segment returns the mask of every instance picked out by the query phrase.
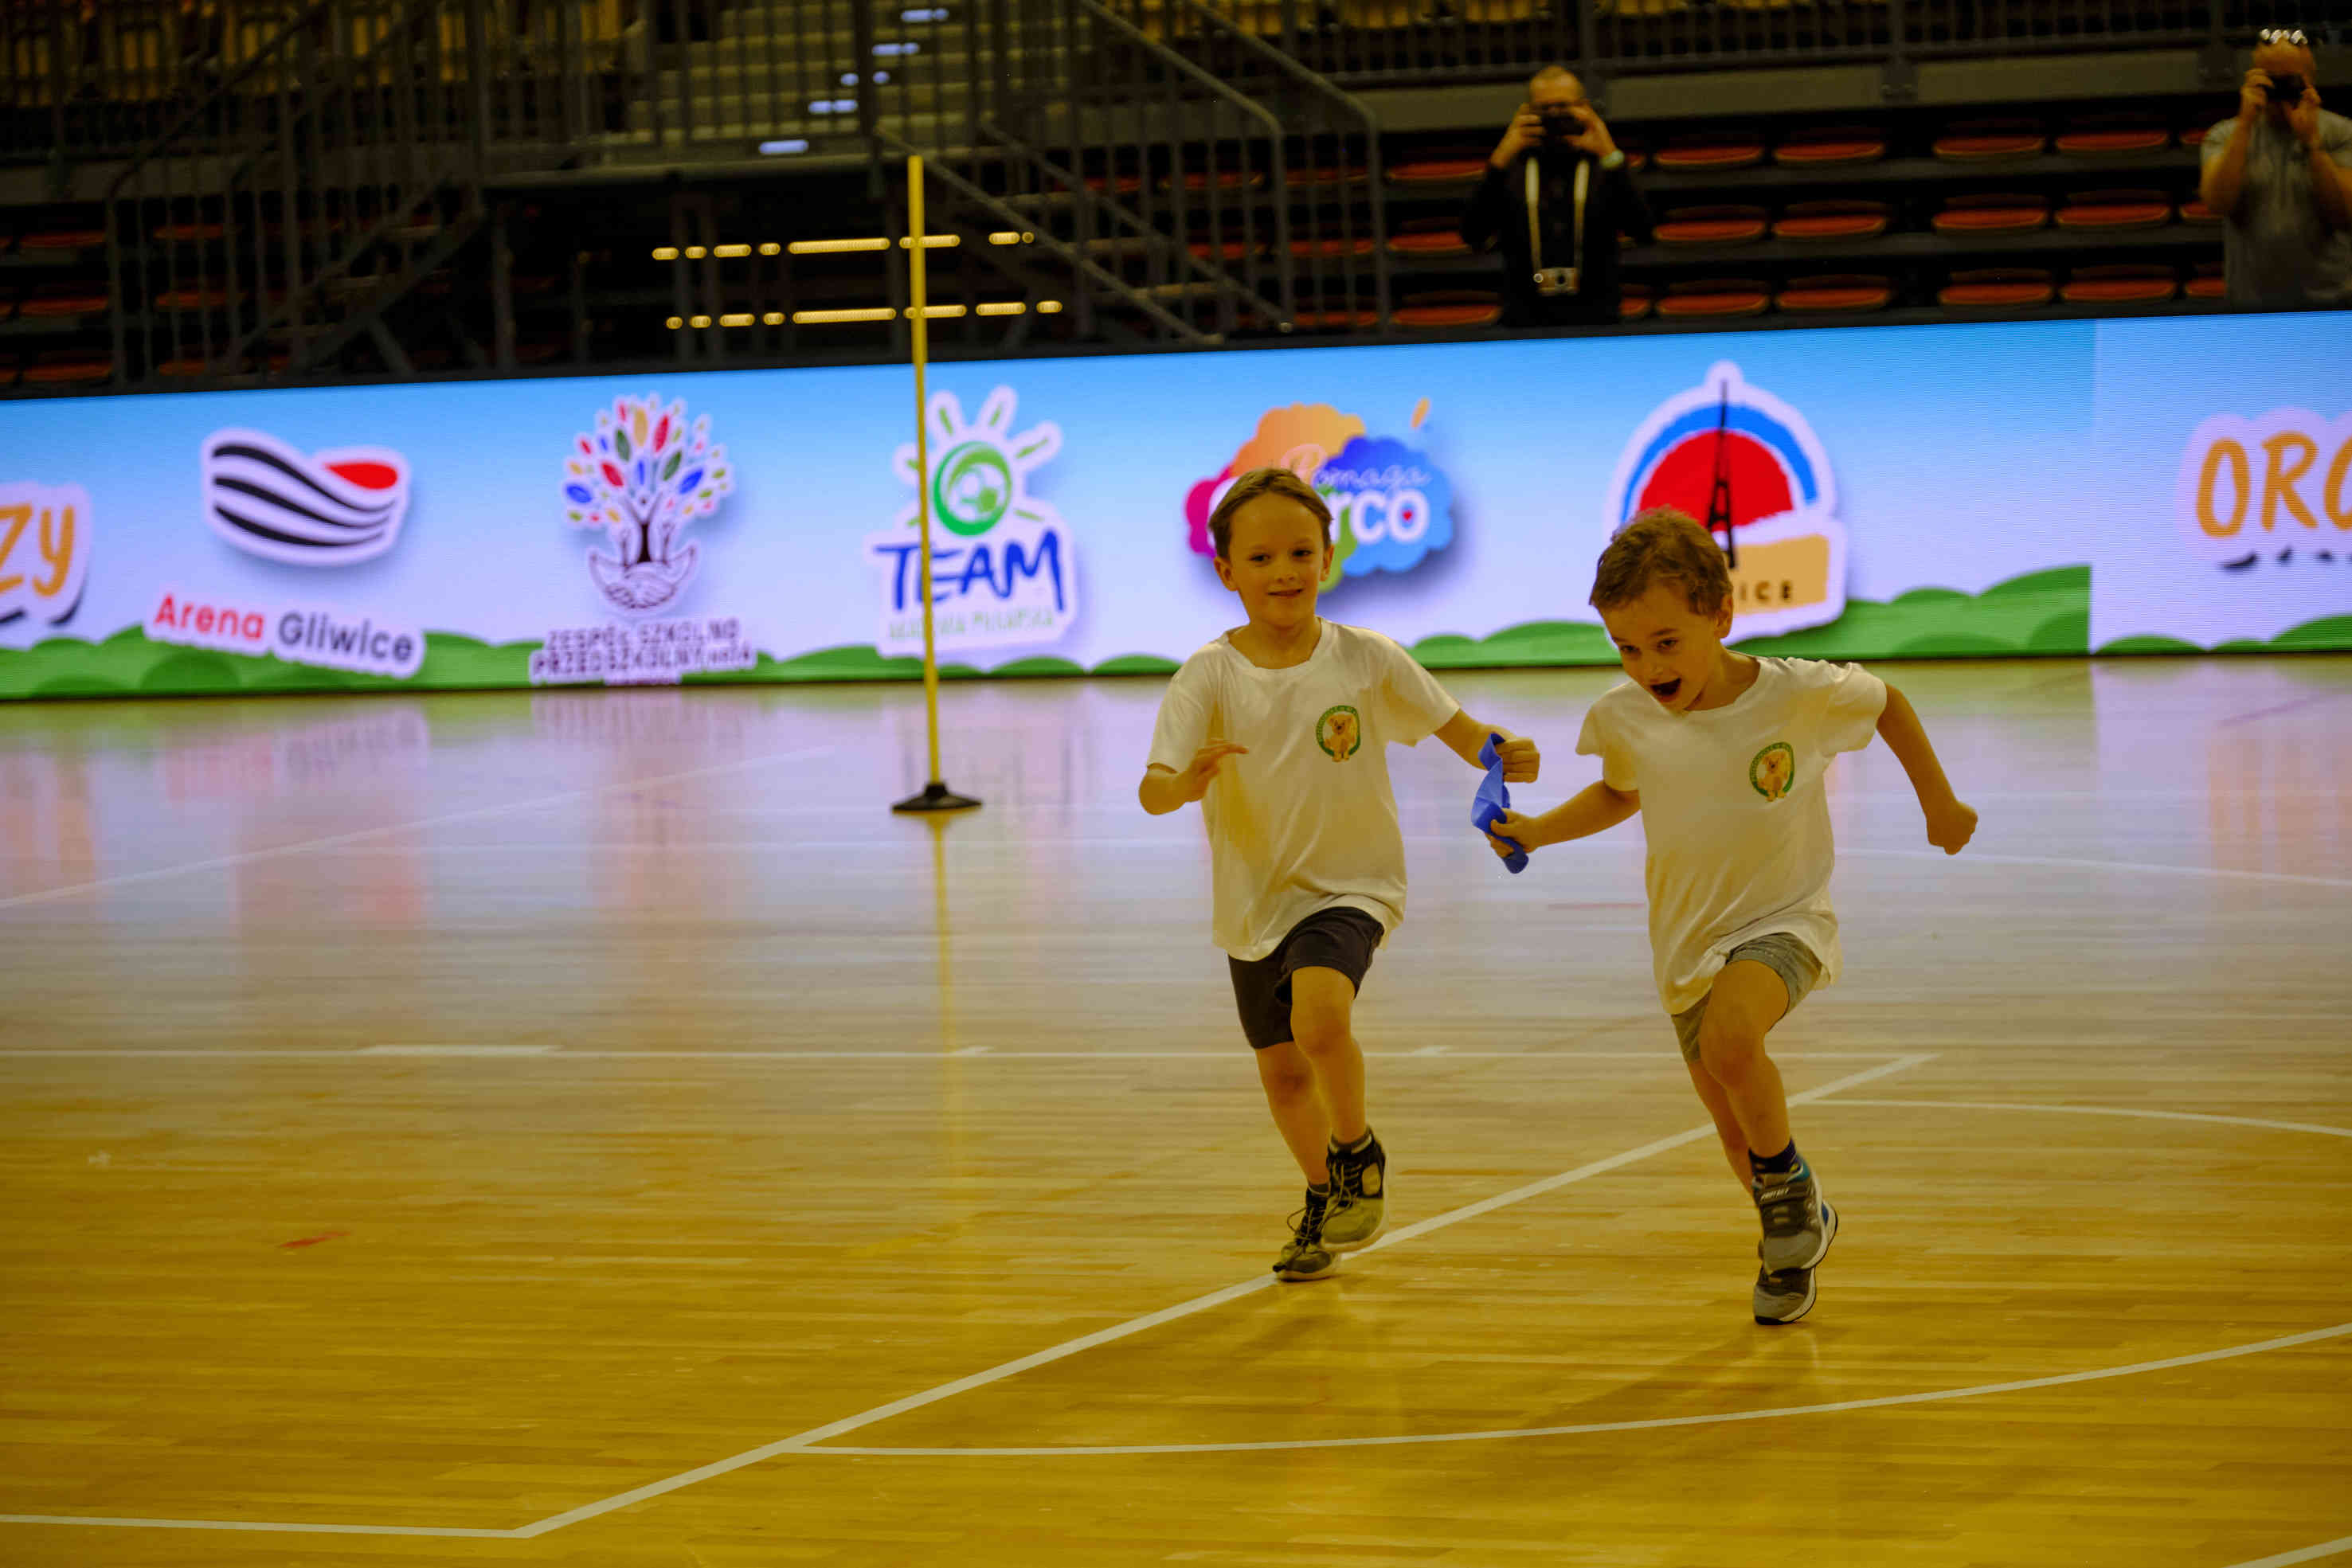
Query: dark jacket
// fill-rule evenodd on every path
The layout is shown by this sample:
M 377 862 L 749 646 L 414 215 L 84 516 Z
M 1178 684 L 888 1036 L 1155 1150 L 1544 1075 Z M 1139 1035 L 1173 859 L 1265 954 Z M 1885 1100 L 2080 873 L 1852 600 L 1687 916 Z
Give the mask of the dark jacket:
M 1574 166 L 1586 156 L 1573 149 L 1538 148 L 1500 170 L 1491 167 L 1466 204 L 1460 227 L 1464 240 L 1476 252 L 1499 246 L 1504 261 L 1506 319 L 1517 325 L 1616 322 L 1621 292 L 1621 230 L 1647 244 L 1654 236 L 1649 210 L 1625 163 L 1611 171 L 1595 162 L 1588 191 L 1581 261 L 1572 257 Z M 1536 267 L 1574 266 L 1582 267 L 1580 293 L 1568 297 L 1538 295 L 1533 277 Z M 1537 159 L 1541 174 L 1538 214 L 1543 256 L 1531 258 L 1526 203 L 1526 163 Z

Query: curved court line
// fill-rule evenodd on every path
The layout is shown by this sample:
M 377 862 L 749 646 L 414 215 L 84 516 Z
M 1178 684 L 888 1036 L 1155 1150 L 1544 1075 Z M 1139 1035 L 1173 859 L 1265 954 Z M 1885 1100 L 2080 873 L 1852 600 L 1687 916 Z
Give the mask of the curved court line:
M 2352 888 L 2352 879 L 2243 869 L 2061 857 L 2024 856 L 1968 852 L 1950 857 L 1938 851 L 1872 850 L 1840 846 L 1837 853 L 1843 857 L 1973 862 L 1992 864 L 2134 872 L 2284 883 L 2334 888 Z
M 2333 1541 L 2236 1564 L 2231 1568 L 2285 1568 L 2352 1551 L 2352 1535 Z
M 2352 1334 L 2352 1322 L 2252 1343 L 2153 1361 L 2040 1378 L 1794 1407 L 1553 1427 L 1352 1438 L 1318 1438 L 1213 1444 L 932 1448 L 830 1446 L 813 1437 L 795 1451 L 857 1456 L 1027 1458 L 1198 1453 L 1399 1446 L 1570 1436 L 1709 1425 L 1934 1403 L 2115 1378 L 2243 1356 Z M 1911 1107 L 2111 1115 L 2227 1124 L 2352 1138 L 2352 1128 L 2256 1118 L 2143 1110 L 2126 1107 L 2027 1105 L 1997 1103 L 1853 1097 L 1833 1099 L 1822 1093 L 1811 1103 L 1839 1106 Z M 1496 1207 L 1512 1194 L 1487 1202 Z M 1382 1241 L 1412 1234 L 1411 1228 Z
M 2096 1114 L 2243 1126 L 2270 1130 L 2291 1131 L 2352 1139 L 2352 1128 L 2259 1118 L 2119 1107 L 2037 1104 L 1958 1101 L 1866 1098 L 1839 1101 L 1839 1104 L 1913 1108 L 1941 1108 L 2067 1114 Z
M 1225 1443 L 1084 1447 L 969 1448 L 803 1447 L 800 1452 L 869 1457 L 1018 1458 L 1129 1456 L 1383 1447 L 1588 1435 L 1714 1425 L 1920 1405 L 2112 1379 L 2260 1354 L 2351 1335 L 2352 1322 L 2237 1346 L 2108 1368 L 1958 1388 L 1760 1410 L 1485 1431 Z

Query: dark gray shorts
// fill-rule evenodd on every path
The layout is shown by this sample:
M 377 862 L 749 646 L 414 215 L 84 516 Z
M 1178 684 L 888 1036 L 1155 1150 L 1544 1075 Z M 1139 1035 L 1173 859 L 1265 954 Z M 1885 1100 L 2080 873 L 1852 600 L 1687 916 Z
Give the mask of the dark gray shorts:
M 1768 933 L 1738 946 L 1727 954 L 1725 962 L 1751 961 L 1764 964 L 1780 977 L 1788 994 L 1788 1011 L 1791 1012 L 1818 982 L 1822 967 L 1819 959 L 1801 939 L 1786 933 Z M 1709 998 L 1705 998 L 1685 1012 L 1672 1015 L 1684 1058 L 1692 1065 L 1699 1062 L 1699 1031 Z
M 1250 962 L 1228 957 L 1240 1019 L 1251 1047 L 1261 1051 L 1291 1040 L 1292 973 L 1302 967 L 1337 969 L 1358 989 L 1385 934 L 1380 920 L 1355 908 L 1337 907 L 1318 911 L 1296 925 L 1267 956 Z

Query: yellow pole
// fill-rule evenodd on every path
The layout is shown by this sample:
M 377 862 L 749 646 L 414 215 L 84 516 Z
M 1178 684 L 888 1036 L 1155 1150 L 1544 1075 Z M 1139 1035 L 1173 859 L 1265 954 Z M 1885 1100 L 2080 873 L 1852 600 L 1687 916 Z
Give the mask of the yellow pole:
M 928 325 L 923 162 L 919 155 L 910 155 L 908 163 L 913 365 L 918 420 L 917 441 L 920 580 L 924 637 L 924 674 L 929 747 L 929 782 L 936 787 L 944 783 L 940 757 L 938 707 L 938 674 L 935 648 L 930 505 L 931 478 L 928 457 L 928 412 L 927 392 Z
M 941 765 L 939 709 L 939 677 L 936 653 L 931 528 L 932 478 L 929 459 L 927 371 L 928 364 L 928 303 L 923 163 L 919 154 L 908 159 L 908 226 L 913 364 L 918 421 L 917 467 L 919 581 L 924 637 L 923 664 L 929 751 L 929 777 L 923 793 L 895 804 L 893 810 L 914 812 L 957 811 L 976 808 L 981 801 L 947 789 Z

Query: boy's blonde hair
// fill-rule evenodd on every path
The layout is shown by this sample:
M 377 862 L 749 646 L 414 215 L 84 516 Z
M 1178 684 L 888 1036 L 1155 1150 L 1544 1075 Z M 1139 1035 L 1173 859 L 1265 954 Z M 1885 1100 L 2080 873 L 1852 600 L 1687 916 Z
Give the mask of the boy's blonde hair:
M 1265 465 L 1244 473 L 1213 511 L 1208 526 L 1217 558 L 1229 559 L 1232 519 L 1235 513 L 1249 501 L 1269 494 L 1281 496 L 1297 502 L 1321 522 L 1326 547 L 1331 544 L 1332 512 L 1321 496 L 1307 480 L 1287 468 Z
M 1693 612 L 1712 616 L 1730 600 L 1733 590 L 1726 558 L 1711 534 L 1687 515 L 1670 507 L 1656 507 L 1640 512 L 1613 537 L 1600 558 L 1589 602 L 1597 610 L 1612 610 L 1638 599 L 1658 581 L 1669 582 L 1683 590 Z

